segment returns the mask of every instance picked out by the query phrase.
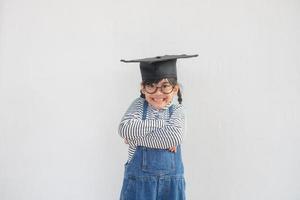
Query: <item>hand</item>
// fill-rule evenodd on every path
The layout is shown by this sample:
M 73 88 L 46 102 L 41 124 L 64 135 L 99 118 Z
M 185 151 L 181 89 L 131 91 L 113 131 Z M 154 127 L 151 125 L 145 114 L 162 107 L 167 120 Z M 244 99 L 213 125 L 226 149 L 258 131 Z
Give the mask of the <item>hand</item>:
M 176 151 L 176 146 L 172 146 L 174 147 L 170 147 L 168 150 L 175 153 Z
M 124 143 L 127 144 L 129 144 L 127 139 L 124 139 Z

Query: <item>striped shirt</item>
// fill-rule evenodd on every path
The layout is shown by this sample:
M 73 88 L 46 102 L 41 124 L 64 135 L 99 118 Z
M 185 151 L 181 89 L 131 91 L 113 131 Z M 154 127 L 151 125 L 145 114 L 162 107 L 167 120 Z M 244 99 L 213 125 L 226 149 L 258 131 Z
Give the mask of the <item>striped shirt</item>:
M 126 112 L 123 117 L 120 123 L 118 131 L 120 136 L 128 141 L 129 146 L 128 153 L 128 161 L 131 159 L 134 153 L 137 146 L 143 146 L 151 148 L 167 149 L 171 147 L 176 146 L 182 143 L 183 139 L 185 126 L 185 122 L 184 109 L 182 105 L 177 103 L 173 103 L 168 104 L 165 108 L 161 109 L 156 109 L 149 104 L 147 108 L 147 116 L 145 120 L 142 120 L 144 99 L 140 97 L 135 99 Z M 171 116 L 169 116 L 169 108 L 173 104 L 173 112 Z

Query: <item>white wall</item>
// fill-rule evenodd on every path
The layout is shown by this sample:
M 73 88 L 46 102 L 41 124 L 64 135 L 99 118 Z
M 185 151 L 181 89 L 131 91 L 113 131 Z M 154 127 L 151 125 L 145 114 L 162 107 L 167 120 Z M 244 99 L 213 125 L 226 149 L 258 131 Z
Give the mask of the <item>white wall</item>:
M 178 60 L 179 78 L 184 90 L 183 100 L 188 112 L 188 133 L 183 146 L 186 174 L 188 199 L 225 200 L 300 200 L 300 122 L 300 3 L 296 0 L 253 0 L 249 1 L 231 0 L 142 1 L 56 0 L 0 0 L 0 200 L 81 200 L 118 199 L 123 175 L 123 164 L 127 157 L 127 148 L 117 134 L 117 126 L 128 105 L 138 94 L 140 79 L 138 65 L 119 63 L 120 58 L 129 59 L 168 54 L 199 53 L 199 58 Z

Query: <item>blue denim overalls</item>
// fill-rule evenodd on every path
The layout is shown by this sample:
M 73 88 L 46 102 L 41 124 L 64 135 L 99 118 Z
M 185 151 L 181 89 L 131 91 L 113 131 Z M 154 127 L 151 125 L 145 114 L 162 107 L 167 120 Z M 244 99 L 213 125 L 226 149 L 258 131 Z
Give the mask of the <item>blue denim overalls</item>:
M 184 169 L 181 156 L 181 149 L 179 144 L 175 153 L 165 149 L 150 148 L 139 146 L 137 147 L 133 156 L 130 161 L 125 164 L 125 171 L 122 189 L 121 191 L 120 200 L 185 200 L 185 188 Z M 143 120 L 147 119 L 146 118 L 148 103 L 145 101 L 143 109 Z M 173 108 L 172 104 L 169 108 L 169 116 L 172 116 Z

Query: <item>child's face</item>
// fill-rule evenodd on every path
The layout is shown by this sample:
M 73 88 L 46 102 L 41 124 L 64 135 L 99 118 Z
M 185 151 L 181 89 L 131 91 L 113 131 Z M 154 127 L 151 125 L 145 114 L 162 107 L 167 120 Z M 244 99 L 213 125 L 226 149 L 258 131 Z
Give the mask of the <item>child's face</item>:
M 172 86 L 167 79 L 162 79 L 161 81 L 156 84 L 147 85 L 143 86 L 142 84 L 141 88 L 142 92 L 145 96 L 145 98 L 150 105 L 157 109 L 162 109 L 172 101 L 174 96 L 177 94 L 179 87 L 178 85 Z M 163 90 L 164 92 L 161 91 Z

